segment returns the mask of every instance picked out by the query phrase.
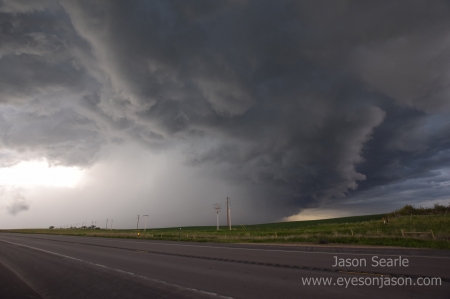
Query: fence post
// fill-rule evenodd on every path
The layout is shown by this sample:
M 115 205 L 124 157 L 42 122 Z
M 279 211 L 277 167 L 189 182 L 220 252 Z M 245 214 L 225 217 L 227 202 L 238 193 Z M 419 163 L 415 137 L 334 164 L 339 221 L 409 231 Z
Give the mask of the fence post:
M 436 240 L 436 238 L 432 230 L 430 230 L 434 240 Z
M 406 237 L 404 235 L 403 228 L 401 231 L 403 237 Z

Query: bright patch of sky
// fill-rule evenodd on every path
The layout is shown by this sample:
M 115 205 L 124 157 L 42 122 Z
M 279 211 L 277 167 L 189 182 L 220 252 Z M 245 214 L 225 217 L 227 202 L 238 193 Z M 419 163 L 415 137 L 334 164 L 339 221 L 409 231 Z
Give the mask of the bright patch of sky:
M 44 159 L 42 160 L 28 161 L 24 161 L 10 167 L 0 168 L 0 185 L 4 186 L 25 187 L 41 186 L 60 187 L 65 187 L 72 188 L 77 186 L 83 175 L 83 170 L 75 167 L 52 166 Z

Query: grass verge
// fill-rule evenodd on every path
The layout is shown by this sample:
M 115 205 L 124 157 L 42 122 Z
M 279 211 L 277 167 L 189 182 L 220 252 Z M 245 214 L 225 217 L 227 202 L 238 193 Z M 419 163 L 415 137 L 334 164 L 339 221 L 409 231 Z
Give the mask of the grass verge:
M 125 238 L 201 242 L 240 243 L 295 243 L 368 245 L 442 249 L 450 249 L 450 217 L 445 214 L 431 215 L 414 215 L 389 217 L 386 224 L 382 220 L 386 215 L 382 214 L 308 221 L 286 222 L 243 226 L 245 225 L 233 226 L 231 230 L 223 226 L 218 232 L 214 227 L 192 227 L 149 229 L 145 232 L 141 230 L 101 230 L 79 229 L 26 229 L 2 230 L 2 232 L 67 235 L 118 238 Z

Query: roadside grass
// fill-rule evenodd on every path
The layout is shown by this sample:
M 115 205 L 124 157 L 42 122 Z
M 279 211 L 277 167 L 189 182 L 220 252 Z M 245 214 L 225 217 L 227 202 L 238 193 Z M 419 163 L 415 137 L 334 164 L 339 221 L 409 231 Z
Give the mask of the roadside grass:
M 67 235 L 116 238 L 125 238 L 201 242 L 238 243 L 298 243 L 321 244 L 338 244 L 411 247 L 420 248 L 450 249 L 450 215 L 443 214 L 431 215 L 412 215 L 406 216 L 398 215 L 388 218 L 388 223 L 383 223 L 382 218 L 387 216 L 383 214 L 308 221 L 285 222 L 243 226 L 245 225 L 232 226 L 232 230 L 228 230 L 228 227 L 221 227 L 218 232 L 215 227 L 183 227 L 152 229 L 142 230 L 101 230 L 79 229 L 26 229 L 2 230 L 2 232 Z

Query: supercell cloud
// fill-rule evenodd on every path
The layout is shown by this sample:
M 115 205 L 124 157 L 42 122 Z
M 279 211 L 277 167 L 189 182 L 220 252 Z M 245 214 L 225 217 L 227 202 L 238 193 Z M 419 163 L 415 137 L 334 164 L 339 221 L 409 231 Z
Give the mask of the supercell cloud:
M 232 188 L 236 186 L 245 192 L 248 212 L 254 206 L 262 207 L 260 216 L 254 221 L 271 221 L 297 214 L 303 209 L 351 205 L 368 214 L 378 205 L 390 210 L 406 203 L 447 202 L 449 191 L 450 139 L 450 4 L 445 1 L 150 1 L 0 1 L 0 167 L 9 167 L 20 162 L 45 158 L 49 164 L 90 169 L 104 160 L 105 149 L 124 146 L 122 156 L 129 158 L 125 145 L 134 144 L 139 148 L 160 157 L 175 156 L 183 171 L 191 171 L 197 182 L 210 175 Z M 134 169 L 116 180 L 140 180 L 146 169 Z M 23 197 L 7 208 L 11 214 L 29 208 Z M 160 187 L 173 188 L 169 176 Z M 204 188 L 198 183 L 183 188 Z M 145 202 L 143 191 L 138 197 Z

